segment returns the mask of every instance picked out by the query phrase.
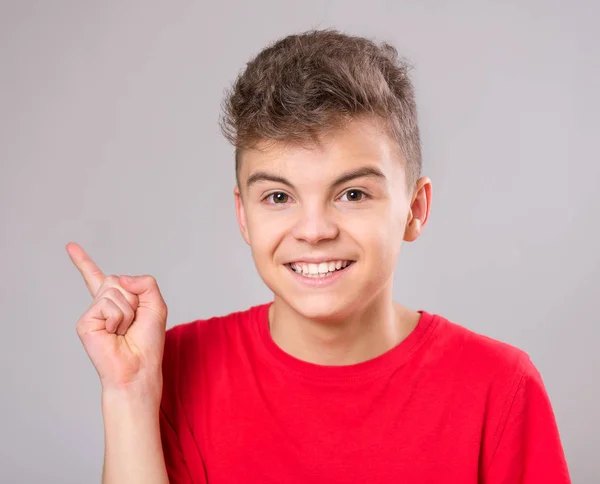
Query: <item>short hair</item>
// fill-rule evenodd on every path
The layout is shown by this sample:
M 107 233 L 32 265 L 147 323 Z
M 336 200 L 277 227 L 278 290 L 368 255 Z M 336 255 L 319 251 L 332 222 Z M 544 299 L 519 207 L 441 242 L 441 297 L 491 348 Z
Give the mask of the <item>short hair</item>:
M 235 148 L 236 174 L 239 183 L 240 158 L 243 150 L 257 147 L 261 142 L 318 143 L 319 137 L 332 130 L 343 127 L 346 122 L 366 116 L 372 116 L 382 121 L 392 139 L 397 140 L 400 151 L 406 160 L 405 168 L 408 188 L 412 189 L 421 174 L 422 160 L 414 89 L 408 73 L 412 66 L 399 57 L 397 49 L 385 42 L 377 43 L 367 38 L 345 34 L 333 29 L 323 29 L 290 35 L 273 42 L 250 60 L 229 89 L 223 102 L 220 123 L 222 133 Z

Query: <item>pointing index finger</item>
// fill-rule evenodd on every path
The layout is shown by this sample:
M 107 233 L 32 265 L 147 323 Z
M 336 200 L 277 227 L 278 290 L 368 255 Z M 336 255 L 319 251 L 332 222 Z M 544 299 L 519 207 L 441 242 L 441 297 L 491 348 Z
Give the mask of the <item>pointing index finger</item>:
M 105 278 L 104 274 L 97 266 L 83 249 L 84 248 L 73 242 L 69 242 L 66 247 L 68 253 L 73 263 L 81 273 L 91 295 L 95 297 L 99 290 Z

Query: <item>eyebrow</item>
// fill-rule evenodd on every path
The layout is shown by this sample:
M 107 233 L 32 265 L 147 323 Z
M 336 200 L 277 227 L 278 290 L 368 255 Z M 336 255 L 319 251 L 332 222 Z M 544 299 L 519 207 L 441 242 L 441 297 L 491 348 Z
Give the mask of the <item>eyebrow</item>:
M 370 166 L 366 166 L 342 174 L 330 184 L 330 188 L 334 188 L 339 185 L 343 184 L 358 178 L 367 177 L 372 177 L 385 180 L 385 175 L 377 168 Z M 285 178 L 265 172 L 259 171 L 250 175 L 246 183 L 246 187 L 249 188 L 253 185 L 264 181 L 268 181 L 282 184 L 294 189 L 293 184 Z

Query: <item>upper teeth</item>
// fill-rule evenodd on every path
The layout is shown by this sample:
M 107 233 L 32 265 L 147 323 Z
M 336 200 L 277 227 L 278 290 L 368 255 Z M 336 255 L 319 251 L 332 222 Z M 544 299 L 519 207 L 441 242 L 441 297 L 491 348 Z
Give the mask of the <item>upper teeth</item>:
M 323 274 L 344 268 L 348 265 L 350 261 L 336 260 L 338 261 L 332 261 L 322 262 L 318 264 L 314 263 L 291 263 L 291 268 L 295 271 L 304 275 L 308 275 Z

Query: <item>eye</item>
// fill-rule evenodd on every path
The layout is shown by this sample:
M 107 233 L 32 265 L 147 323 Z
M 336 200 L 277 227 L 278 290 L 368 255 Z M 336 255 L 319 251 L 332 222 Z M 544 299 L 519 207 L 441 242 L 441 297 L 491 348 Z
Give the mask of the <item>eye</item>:
M 275 204 L 284 204 L 290 201 L 290 196 L 283 192 L 275 192 L 268 195 L 264 200 L 268 202 L 266 203 Z
M 363 191 L 356 189 L 351 189 L 344 192 L 344 193 L 340 199 L 344 199 L 345 196 L 346 198 L 345 202 L 346 201 L 356 202 L 359 201 L 363 200 L 367 196 Z

